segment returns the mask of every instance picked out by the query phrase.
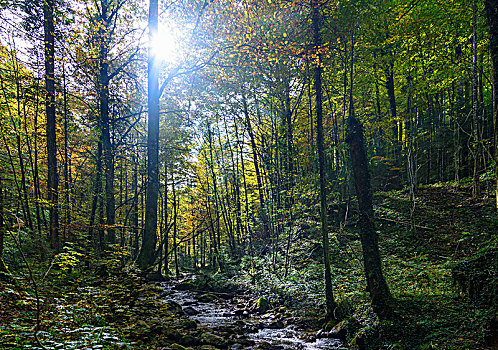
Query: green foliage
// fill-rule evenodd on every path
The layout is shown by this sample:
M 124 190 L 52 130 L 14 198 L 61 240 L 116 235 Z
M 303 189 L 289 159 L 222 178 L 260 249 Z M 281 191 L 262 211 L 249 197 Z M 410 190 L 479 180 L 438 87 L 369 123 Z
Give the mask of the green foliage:
M 84 254 L 80 253 L 74 248 L 72 244 L 68 244 L 63 247 L 61 253 L 57 254 L 54 258 L 54 264 L 63 271 L 70 271 L 79 264 L 84 256 Z

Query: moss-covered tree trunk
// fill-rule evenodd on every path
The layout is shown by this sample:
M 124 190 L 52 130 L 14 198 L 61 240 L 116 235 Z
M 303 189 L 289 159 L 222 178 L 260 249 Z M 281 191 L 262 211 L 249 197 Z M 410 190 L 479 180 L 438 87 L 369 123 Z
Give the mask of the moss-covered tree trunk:
M 381 318 L 387 318 L 392 314 L 391 295 L 388 287 L 383 275 L 380 254 L 378 244 L 378 235 L 374 225 L 373 216 L 373 210 L 371 186 L 367 159 L 364 145 L 363 132 L 361 123 L 351 114 L 348 119 L 348 125 L 347 142 L 349 143 L 352 162 L 354 181 L 359 207 L 359 215 L 360 237 L 363 251 L 364 269 L 367 281 L 367 288 L 371 296 L 373 311 Z

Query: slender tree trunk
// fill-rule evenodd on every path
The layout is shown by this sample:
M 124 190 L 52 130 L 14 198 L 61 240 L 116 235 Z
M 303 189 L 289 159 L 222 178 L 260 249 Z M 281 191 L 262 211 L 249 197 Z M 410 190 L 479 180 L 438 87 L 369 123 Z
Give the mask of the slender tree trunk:
M 397 107 L 396 102 L 395 94 L 394 77 L 394 63 L 393 58 L 390 57 L 390 61 L 387 66 L 385 70 L 386 76 L 386 87 L 388 95 L 391 115 L 393 126 L 392 125 L 393 134 L 394 154 L 394 158 L 397 160 L 400 154 L 400 147 L 398 135 Z
M 242 97 L 243 107 L 246 125 L 248 132 L 250 140 L 252 153 L 253 162 L 255 170 L 258 189 L 258 193 L 259 197 L 263 223 L 263 238 L 268 238 L 269 231 L 265 205 L 265 200 L 262 181 L 262 176 L 260 170 L 258 158 L 257 153 L 257 148 L 254 134 L 249 114 L 246 98 L 243 92 Z
M 71 173 L 71 157 L 69 153 L 69 146 L 68 117 L 67 96 L 66 77 L 64 64 L 63 66 L 63 82 L 64 124 L 64 155 L 65 159 L 64 164 L 64 173 L 65 195 L 65 226 L 64 230 L 65 234 L 65 238 L 71 240 L 70 238 L 72 234 L 71 231 L 71 197 L 70 193 Z
M 93 195 L 91 211 L 89 221 L 89 236 L 92 241 L 95 245 L 98 250 L 103 250 L 103 242 L 99 241 L 97 237 L 94 237 L 95 221 L 99 200 L 100 195 L 101 197 L 102 187 L 101 177 L 102 175 L 102 143 L 98 140 L 97 148 L 96 163 L 95 178 Z
M 495 199 L 497 211 L 498 211 L 498 0 L 485 0 L 485 6 L 489 29 L 490 53 L 493 71 L 493 131 L 494 147 L 495 169 L 496 184 L 495 193 Z
M 0 272 L 5 272 L 3 268 L 4 264 L 3 261 L 4 239 L 5 230 L 4 215 L 4 211 L 3 200 L 4 202 L 3 193 L 3 180 L 0 174 Z
M 38 157 L 37 152 L 37 122 L 39 110 L 39 90 L 38 81 L 36 81 L 36 90 L 34 118 L 33 122 L 34 134 L 34 140 L 32 145 L 28 136 L 28 132 L 27 125 L 28 125 L 27 114 L 25 114 L 25 134 L 27 135 L 28 143 L 28 150 L 29 160 L 32 171 L 33 180 L 34 188 L 34 194 L 35 210 L 37 230 L 41 238 L 42 233 L 41 228 L 41 213 L 39 199 L 40 199 L 39 192 L 39 184 L 37 164 Z M 33 151 L 34 153 L 34 160 L 33 157 Z
M 479 178 L 479 161 L 480 153 L 479 151 L 480 147 L 479 132 L 478 113 L 479 109 L 478 90 L 478 74 L 477 51 L 477 0 L 473 0 L 473 35 L 472 39 L 473 55 L 472 84 L 472 142 L 471 146 L 473 159 L 473 189 L 472 193 L 474 197 L 478 197 L 480 193 Z
M 45 54 L 45 77 L 46 95 L 45 99 L 46 111 L 47 163 L 48 171 L 47 185 L 49 208 L 49 234 L 51 247 L 57 252 L 60 252 L 59 231 L 58 191 L 57 149 L 56 130 L 55 89 L 54 60 L 55 59 L 54 44 L 54 0 L 45 0 L 43 5 L 44 15 L 44 32 Z
M 26 167 L 24 163 L 24 154 L 22 144 L 21 129 L 22 131 L 21 124 L 18 128 L 14 119 L 12 119 L 12 122 L 16 136 L 18 157 L 19 161 L 19 165 L 21 176 L 21 185 L 23 193 L 23 197 L 25 220 L 28 226 L 32 231 L 33 227 L 33 224 L 29 202 L 29 198 L 27 186 L 26 181 Z M 21 102 L 24 96 L 22 92 L 19 71 L 18 59 L 13 54 L 13 59 L 15 68 L 14 72 L 15 76 L 16 88 L 17 112 L 19 123 L 20 124 L 23 119 L 26 123 L 26 116 L 25 103 L 23 103 L 24 118 L 22 119 L 21 110 Z M 26 142 L 28 145 L 28 151 L 29 149 L 29 137 L 26 132 Z
M 40 186 L 40 181 L 38 163 L 38 127 L 39 105 L 39 86 L 37 80 L 37 90 L 36 107 L 33 124 L 34 122 L 34 180 L 35 194 L 37 206 L 37 217 L 38 221 L 40 221 L 38 213 L 41 212 L 41 219 L 46 229 L 48 229 L 47 221 L 44 210 L 40 210 L 40 201 L 42 197 Z M 40 233 L 41 231 L 41 224 L 38 224 Z
M 173 242 L 175 270 L 176 278 L 178 279 L 180 275 L 179 269 L 178 258 L 177 232 L 177 205 L 176 188 L 176 184 L 174 178 L 173 179 L 172 191 L 173 199 Z
M 320 29 L 321 28 L 320 3 L 318 0 L 312 0 L 311 4 L 312 8 L 312 19 L 314 46 L 318 56 L 318 64 L 315 65 L 314 72 L 315 79 L 314 83 L 315 87 L 316 129 L 316 137 L 319 168 L 320 198 L 320 227 L 321 231 L 324 256 L 324 272 L 325 286 L 326 308 L 327 318 L 331 319 L 337 317 L 333 313 L 337 306 L 333 295 L 330 264 L 330 254 L 328 228 L 327 213 L 327 192 L 325 174 L 325 161 L 324 146 L 322 100 L 322 74 L 320 49 L 322 45 Z
M 3 258 L 4 242 L 4 238 L 6 227 L 4 220 L 4 208 L 3 204 L 4 202 L 2 178 L 0 174 L 0 281 L 4 279 L 2 274 L 8 275 L 7 279 L 11 279 L 10 272 L 7 266 L 4 262 Z
M 132 181 L 132 188 L 134 199 L 133 197 L 132 208 L 131 221 L 133 237 L 133 259 L 137 258 L 139 250 L 139 204 L 138 181 L 138 172 L 139 162 L 136 156 L 136 153 L 134 153 L 134 159 L 133 157 L 134 165 Z
M 152 51 L 151 44 L 158 30 L 158 0 L 150 0 L 149 11 L 149 46 L 148 69 L 148 127 L 147 150 L 147 178 L 145 214 L 145 222 L 143 236 L 143 241 L 138 260 L 139 267 L 144 270 L 152 266 L 154 262 L 155 252 L 157 241 L 157 207 L 159 187 L 159 163 L 158 159 L 159 137 L 159 72 L 158 61 Z
M 163 210 L 164 222 L 163 238 L 164 242 L 164 266 L 165 276 L 169 276 L 169 264 L 168 262 L 169 256 L 168 252 L 169 248 L 169 236 L 168 238 L 169 233 L 168 210 L 168 163 L 169 162 L 165 161 L 164 168 L 164 206 Z

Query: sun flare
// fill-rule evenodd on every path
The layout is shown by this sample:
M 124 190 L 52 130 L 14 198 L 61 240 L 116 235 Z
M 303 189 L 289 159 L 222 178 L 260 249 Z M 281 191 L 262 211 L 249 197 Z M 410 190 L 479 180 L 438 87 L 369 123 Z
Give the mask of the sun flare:
M 160 61 L 169 64 L 173 64 L 178 62 L 180 58 L 180 48 L 181 34 L 179 29 L 174 25 L 170 23 L 166 24 L 160 24 L 157 33 L 152 37 L 150 45 L 151 51 L 154 56 Z

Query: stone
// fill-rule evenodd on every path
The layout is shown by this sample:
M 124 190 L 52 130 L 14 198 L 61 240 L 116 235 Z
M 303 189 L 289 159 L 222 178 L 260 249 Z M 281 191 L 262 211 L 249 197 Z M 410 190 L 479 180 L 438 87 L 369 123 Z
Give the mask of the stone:
M 353 318 L 348 318 L 335 325 L 332 329 L 328 334 L 330 337 L 338 339 L 345 341 L 353 336 L 356 332 L 360 326 L 359 322 Z
M 203 350 L 218 350 L 220 349 L 216 347 L 211 345 L 202 345 L 200 349 Z
M 190 348 L 185 347 L 181 345 L 175 343 L 171 345 L 170 344 L 170 349 L 177 350 L 189 350 Z
M 235 316 L 240 316 L 244 314 L 245 311 L 246 313 L 246 310 L 242 308 L 238 309 L 235 309 L 233 313 L 234 313 Z
M 180 333 L 175 329 L 171 327 L 165 326 L 161 326 L 163 327 L 160 327 L 161 332 L 166 338 L 171 339 L 177 341 L 181 339 L 182 337 Z
M 200 342 L 201 341 L 197 338 L 196 338 L 189 334 L 185 335 L 184 335 L 180 342 L 185 345 L 194 346 L 199 344 Z
M 187 318 L 180 321 L 180 326 L 184 329 L 189 330 L 193 330 L 197 328 L 197 322 L 193 320 Z
M 179 314 L 183 313 L 182 307 L 176 302 L 172 300 L 168 300 L 167 302 L 166 300 L 165 307 L 166 309 L 174 314 Z
M 196 315 L 200 312 L 199 311 L 190 306 L 188 306 L 184 308 L 183 311 L 186 315 L 191 316 Z
M 269 324 L 268 328 L 273 329 L 283 329 L 285 326 L 282 320 L 276 320 Z
M 150 325 L 148 324 L 143 320 L 138 320 L 136 324 L 138 327 L 148 329 L 150 328 Z
M 187 290 L 192 290 L 196 287 L 194 283 L 190 281 L 185 281 L 178 283 L 175 287 L 176 290 L 184 291 Z
M 203 302 L 212 302 L 218 300 L 218 297 L 215 295 L 211 293 L 207 293 L 198 297 L 198 301 Z
M 256 302 L 253 310 L 254 312 L 263 313 L 267 312 L 269 308 L 269 304 L 267 299 L 264 297 L 260 297 Z
M 267 350 L 272 350 L 275 348 L 270 343 L 263 341 L 257 344 L 256 349 Z
M 209 345 L 213 345 L 218 347 L 222 347 L 226 346 L 226 342 L 225 339 L 219 336 L 209 332 L 205 332 L 201 334 L 200 339 L 201 343 L 204 344 Z

